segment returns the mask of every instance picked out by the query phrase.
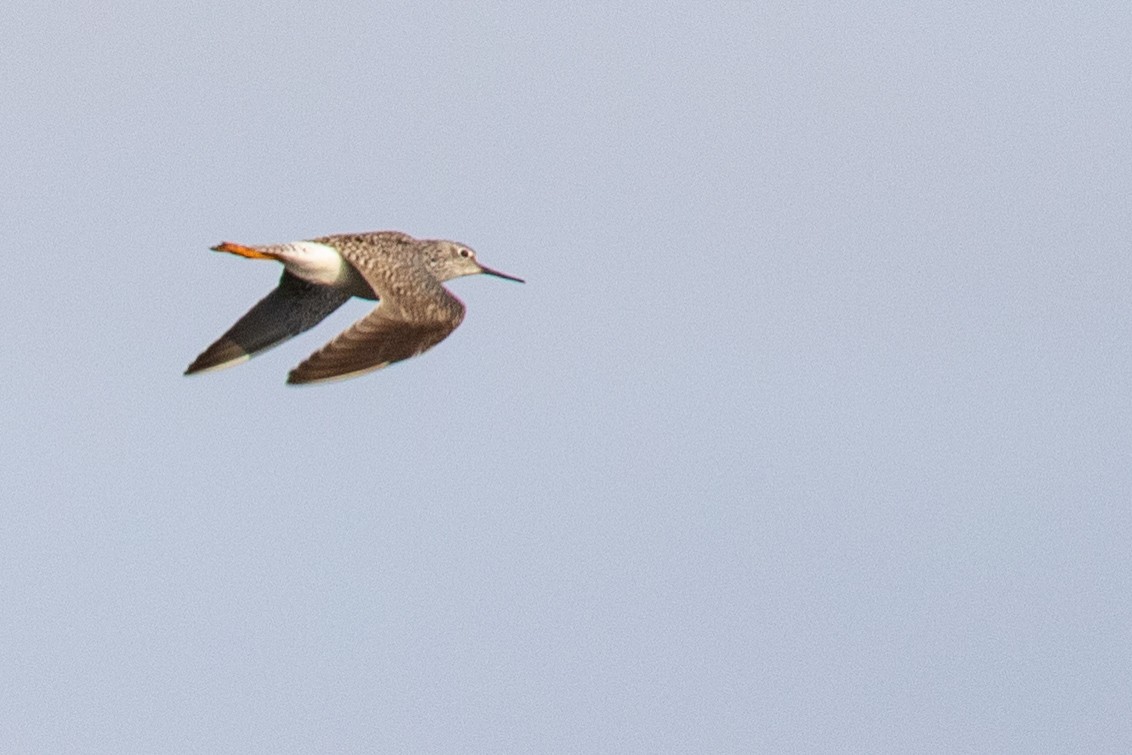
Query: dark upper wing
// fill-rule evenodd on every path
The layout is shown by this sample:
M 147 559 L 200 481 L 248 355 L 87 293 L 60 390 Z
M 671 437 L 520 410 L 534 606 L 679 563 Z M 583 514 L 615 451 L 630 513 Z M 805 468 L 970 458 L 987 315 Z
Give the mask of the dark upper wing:
M 378 245 L 358 246 L 344 242 L 337 247 L 343 257 L 356 268 L 380 299 L 379 306 L 302 363 L 289 374 L 288 383 L 309 383 L 355 376 L 420 354 L 446 338 L 462 321 L 465 310 L 463 304 L 446 290 L 415 256 L 395 253 L 389 254 Z M 402 234 L 390 234 L 394 242 L 406 237 Z
M 284 271 L 276 288 L 249 311 L 219 339 L 198 356 L 186 371 L 186 375 L 208 370 L 223 368 L 241 362 L 314 326 L 337 309 L 350 298 L 350 294 L 338 289 L 309 283 Z
M 463 316 L 463 306 L 452 297 L 459 311 L 457 316 L 447 319 L 410 321 L 388 316 L 380 306 L 334 339 L 290 372 L 287 382 L 293 384 L 309 383 L 356 376 L 420 354 L 440 342 L 458 326 Z

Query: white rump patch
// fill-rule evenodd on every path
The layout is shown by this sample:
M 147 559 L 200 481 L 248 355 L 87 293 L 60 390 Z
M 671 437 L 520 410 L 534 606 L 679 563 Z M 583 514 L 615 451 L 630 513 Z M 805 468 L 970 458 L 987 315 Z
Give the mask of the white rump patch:
M 341 285 L 348 279 L 351 269 L 349 265 L 334 247 L 308 240 L 283 244 L 278 256 L 287 270 L 295 276 L 311 283 L 330 286 Z

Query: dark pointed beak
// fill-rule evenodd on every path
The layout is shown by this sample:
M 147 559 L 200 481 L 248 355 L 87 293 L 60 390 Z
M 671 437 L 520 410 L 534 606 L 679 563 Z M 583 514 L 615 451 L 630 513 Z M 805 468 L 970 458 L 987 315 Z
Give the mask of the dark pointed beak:
M 489 268 L 481 266 L 480 273 L 509 280 L 525 283 L 523 279 L 513 276 Z

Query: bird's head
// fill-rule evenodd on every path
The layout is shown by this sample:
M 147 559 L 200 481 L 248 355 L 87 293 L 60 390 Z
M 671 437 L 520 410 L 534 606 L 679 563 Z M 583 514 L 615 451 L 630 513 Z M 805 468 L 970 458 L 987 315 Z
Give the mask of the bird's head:
M 478 262 L 475 251 L 467 245 L 455 241 L 439 240 L 432 244 L 426 255 L 427 264 L 432 272 L 442 281 L 469 275 L 484 274 L 524 283 L 522 279 L 485 267 Z

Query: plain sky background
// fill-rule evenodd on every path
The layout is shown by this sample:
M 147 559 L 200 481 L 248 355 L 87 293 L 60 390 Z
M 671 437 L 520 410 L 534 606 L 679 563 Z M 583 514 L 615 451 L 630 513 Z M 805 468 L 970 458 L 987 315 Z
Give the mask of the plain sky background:
M 1132 750 L 1132 254 L 1132 7 L 1127 3 L 657 3 L 576 5 L 12 2 L 0 9 L 0 203 L 3 388 L 0 394 L 0 752 L 716 752 L 1107 751 Z M 353 381 L 311 388 L 285 387 L 286 371 L 368 309 L 356 301 L 314 331 L 233 370 L 184 379 L 184 366 L 275 284 L 279 266 L 208 252 L 221 239 L 254 244 L 381 228 L 461 240 L 526 286 L 479 276 L 448 284 L 469 308 L 463 326 L 427 355 Z

